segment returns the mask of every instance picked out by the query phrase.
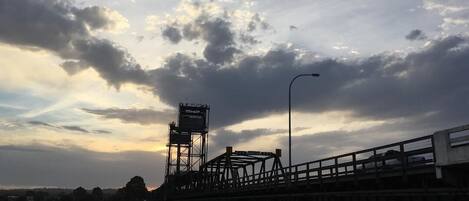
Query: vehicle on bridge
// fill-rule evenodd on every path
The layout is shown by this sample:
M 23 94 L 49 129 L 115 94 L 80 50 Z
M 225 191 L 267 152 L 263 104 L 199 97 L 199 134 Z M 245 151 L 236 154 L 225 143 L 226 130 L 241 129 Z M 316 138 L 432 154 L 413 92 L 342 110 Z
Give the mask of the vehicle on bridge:
M 390 170 L 395 169 L 401 167 L 403 163 L 407 163 L 408 166 L 417 166 L 424 165 L 432 161 L 427 159 L 423 156 L 410 156 L 406 157 L 402 152 L 395 150 L 389 150 L 384 153 L 380 153 L 375 155 L 373 155 L 368 158 L 370 162 L 365 162 L 361 163 L 361 165 L 357 167 L 356 173 L 362 173 L 368 170 L 374 170 L 376 166 L 380 170 Z

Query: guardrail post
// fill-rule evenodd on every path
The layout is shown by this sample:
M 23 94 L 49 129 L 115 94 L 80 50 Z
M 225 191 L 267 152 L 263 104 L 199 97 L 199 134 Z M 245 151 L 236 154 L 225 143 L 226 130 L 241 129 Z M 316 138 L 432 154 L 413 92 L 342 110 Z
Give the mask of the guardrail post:
M 307 163 L 306 168 L 306 172 L 307 182 L 307 186 L 310 187 L 310 163 Z
M 335 176 L 336 178 L 335 177 L 336 183 L 337 183 L 339 179 L 339 175 L 338 162 L 338 158 L 336 158 L 338 157 L 334 158 L 335 174 Z
M 295 168 L 294 177 L 296 183 L 298 180 L 298 166 L 295 166 L 294 170 Z
M 356 166 L 357 168 L 356 161 L 356 155 L 357 154 L 353 153 L 352 158 L 353 169 L 354 185 L 357 186 L 358 186 L 357 175 L 357 170 Z
M 375 180 L 376 184 L 377 184 L 381 183 L 379 181 L 378 163 L 378 161 L 376 149 L 374 149 L 373 152 L 373 158 L 374 166 L 375 176 Z
M 250 185 L 254 185 L 255 183 L 255 171 L 254 164 L 252 164 L 251 167 L 251 175 L 249 181 Z
M 406 152 L 405 154 L 404 144 L 401 144 L 399 145 L 400 149 L 400 153 L 402 173 L 402 180 L 403 184 L 407 184 L 408 179 L 407 175 L 407 171 L 406 171 L 408 166 L 408 162 Z
M 320 181 L 320 189 L 322 189 L 323 182 L 322 177 L 322 161 L 319 161 L 319 162 L 318 177 Z

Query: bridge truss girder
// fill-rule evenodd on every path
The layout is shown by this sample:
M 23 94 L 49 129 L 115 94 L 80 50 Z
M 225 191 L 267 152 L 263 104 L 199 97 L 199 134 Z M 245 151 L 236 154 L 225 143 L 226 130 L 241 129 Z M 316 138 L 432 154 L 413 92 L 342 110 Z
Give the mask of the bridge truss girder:
M 197 177 L 193 182 L 191 186 L 192 190 L 205 191 L 237 190 L 247 186 L 258 185 L 274 185 L 279 182 L 279 179 L 286 179 L 286 173 L 283 167 L 280 159 L 281 155 L 281 150 L 277 149 L 275 153 L 270 152 L 248 151 L 233 151 L 231 147 L 227 147 L 226 152 L 218 156 L 204 164 L 200 167 Z

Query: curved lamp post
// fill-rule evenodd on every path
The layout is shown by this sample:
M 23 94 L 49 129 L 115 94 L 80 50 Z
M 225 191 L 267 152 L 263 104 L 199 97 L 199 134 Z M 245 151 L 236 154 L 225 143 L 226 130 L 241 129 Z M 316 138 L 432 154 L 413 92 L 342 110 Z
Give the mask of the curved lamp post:
M 311 74 L 300 74 L 294 77 L 291 81 L 289 87 L 289 169 L 290 167 L 289 172 L 291 172 L 292 161 L 291 152 L 291 88 L 294 82 L 297 78 L 305 76 L 318 77 L 321 75 L 319 74 L 313 73 Z

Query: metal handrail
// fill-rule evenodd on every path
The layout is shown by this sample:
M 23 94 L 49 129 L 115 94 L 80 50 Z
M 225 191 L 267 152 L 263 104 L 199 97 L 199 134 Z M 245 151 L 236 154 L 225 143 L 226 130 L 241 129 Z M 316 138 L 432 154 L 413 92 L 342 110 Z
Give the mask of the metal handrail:
M 434 163 L 433 142 L 433 136 L 429 135 L 413 139 L 381 146 L 349 153 L 336 156 L 308 162 L 293 165 L 290 167 L 285 167 L 271 171 L 262 172 L 240 177 L 227 179 L 222 184 L 218 183 L 213 186 L 222 188 L 217 190 L 236 188 L 251 189 L 258 186 L 273 185 L 284 185 L 291 182 L 305 181 L 318 180 L 363 174 L 377 173 L 383 171 L 384 167 L 400 167 L 392 171 L 402 170 L 411 165 L 421 164 L 425 165 Z M 429 146 L 408 151 L 404 149 L 405 145 L 430 139 Z M 431 159 L 427 159 L 420 161 L 409 163 L 408 158 L 415 155 L 431 154 Z M 387 149 L 393 147 L 400 147 L 399 154 L 386 156 L 377 151 Z M 359 159 L 355 159 L 358 154 L 373 153 L 374 158 Z M 402 160 L 399 164 L 395 164 L 384 166 L 386 161 L 391 159 Z M 348 157 L 352 157 L 352 161 L 339 162 L 339 160 Z M 330 162 L 333 161 L 333 164 L 327 165 L 321 165 L 325 162 Z M 291 173 L 287 173 L 290 168 L 297 170 Z M 311 168 L 312 165 L 317 165 L 318 167 Z M 371 167 L 367 167 L 368 164 L 374 165 Z M 286 174 L 281 174 L 283 170 Z

